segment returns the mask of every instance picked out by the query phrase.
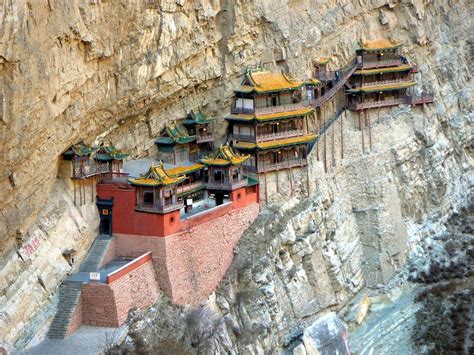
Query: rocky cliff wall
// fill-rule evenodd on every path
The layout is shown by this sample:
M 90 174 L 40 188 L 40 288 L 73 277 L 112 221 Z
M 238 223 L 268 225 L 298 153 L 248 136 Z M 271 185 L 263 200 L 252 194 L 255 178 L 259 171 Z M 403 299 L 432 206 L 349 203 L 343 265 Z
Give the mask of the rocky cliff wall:
M 19 337 L 32 314 L 45 303 L 69 268 L 60 253 L 64 243 L 75 247 L 83 254 L 94 235 L 97 224 L 92 203 L 80 208 L 72 207 L 71 193 L 57 177 L 61 153 L 70 145 L 82 139 L 88 143 L 111 140 L 135 156 L 154 155 L 153 139 L 168 120 L 183 117 L 189 110 L 200 107 L 217 116 L 221 134 L 225 129 L 223 119 L 245 66 L 266 63 L 271 67 L 287 69 L 296 77 L 303 78 L 310 74 L 310 63 L 315 57 L 330 56 L 334 67 L 346 64 L 353 55 L 359 38 L 387 37 L 403 41 L 405 54 L 420 66 L 422 74 L 418 79 L 423 87 L 435 91 L 437 103 L 425 112 L 403 108 L 389 111 L 373 131 L 374 145 L 372 154 L 361 155 L 360 133 L 346 124 L 345 160 L 325 174 L 320 163 L 313 162 L 309 192 L 312 197 L 297 206 L 268 213 L 286 214 L 289 224 L 252 230 L 267 242 L 254 247 L 264 255 L 271 238 L 274 249 L 282 252 L 277 258 L 282 280 L 251 279 L 252 261 L 240 256 L 235 265 L 248 264 L 246 281 L 235 281 L 237 270 L 230 273 L 228 284 L 235 289 L 269 283 L 266 294 L 256 296 L 270 299 L 264 305 L 272 305 L 272 281 L 278 293 L 285 289 L 284 281 L 294 295 L 284 304 L 274 304 L 276 317 L 286 320 L 304 318 L 326 308 L 340 305 L 366 282 L 383 282 L 403 261 L 403 239 L 417 235 L 418 227 L 429 219 L 437 220 L 461 203 L 468 169 L 472 166 L 471 132 L 470 47 L 469 2 L 444 0 L 435 2 L 371 0 L 349 1 L 272 0 L 242 1 L 221 0 L 171 1 L 69 1 L 10 1 L 1 4 L 0 79 L 0 134 L 1 138 L 0 181 L 0 245 L 2 256 L 0 287 L 2 338 L 10 343 Z M 24 260 L 17 253 L 16 239 L 23 239 L 26 245 L 37 234 L 42 244 Z M 292 301 L 298 293 L 316 300 L 317 306 L 300 308 Z M 250 344 L 266 348 L 281 341 L 258 335 L 266 341 Z M 231 297 L 228 312 L 240 320 Z M 257 311 L 271 319 L 266 307 L 259 307 Z M 379 236 L 376 245 L 370 244 L 374 235 Z M 262 260 L 272 266 L 273 257 Z M 242 310 L 251 306 L 243 301 Z

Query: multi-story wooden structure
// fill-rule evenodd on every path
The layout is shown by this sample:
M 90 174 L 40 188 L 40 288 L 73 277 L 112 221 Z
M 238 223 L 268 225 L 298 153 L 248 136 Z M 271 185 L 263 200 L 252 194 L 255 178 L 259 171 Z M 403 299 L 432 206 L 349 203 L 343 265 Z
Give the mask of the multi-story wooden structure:
M 291 80 L 284 73 L 277 74 L 262 70 L 248 70 L 241 85 L 235 92 L 235 101 L 230 115 L 225 118 L 230 124 L 231 140 L 234 148 L 241 152 L 251 153 L 251 157 L 244 164 L 244 170 L 259 173 L 307 165 L 306 157 L 308 143 L 315 139 L 316 135 L 308 134 L 307 116 L 313 112 L 313 108 L 308 105 L 308 101 L 302 99 L 301 94 L 304 83 Z
M 198 152 L 192 150 L 191 142 L 195 142 L 197 136 L 193 135 L 190 135 L 186 129 L 182 124 L 175 122 L 166 125 L 165 129 L 162 131 L 161 135 L 155 142 L 158 147 L 158 159 L 169 164 L 178 164 L 185 162 L 193 161 L 196 158 L 192 156 Z
M 216 204 L 221 205 L 225 194 L 227 194 L 231 191 L 247 186 L 248 182 L 247 178 L 244 174 L 242 166 L 250 157 L 249 155 L 241 155 L 234 152 L 230 146 L 226 145 L 220 147 L 214 152 L 200 161 L 208 168 L 206 189 L 216 195 Z
M 178 195 L 177 188 L 179 183 L 183 182 L 187 178 L 183 175 L 171 176 L 164 168 L 163 163 L 158 164 L 160 165 L 154 166 L 152 165 L 144 175 L 138 178 L 130 178 L 129 181 L 132 185 L 136 187 L 136 202 L 137 200 L 136 209 L 138 211 L 152 213 L 160 213 L 162 214 L 178 210 L 183 207 L 183 204 L 178 201 Z
M 117 148 L 111 144 L 102 144 L 97 151 L 94 156 L 94 160 L 95 160 L 100 164 L 108 164 L 108 171 L 111 173 L 121 173 L 123 163 L 123 159 L 125 159 L 130 154 L 125 153 Z
M 199 111 L 197 112 L 191 111 L 183 123 L 187 128 L 190 135 L 194 135 L 196 138 L 196 144 L 200 145 L 201 150 L 207 151 L 212 150 L 212 144 L 214 140 L 214 136 L 213 127 L 214 119 L 206 116 L 203 112 Z
M 402 104 L 419 104 L 433 102 L 433 95 L 425 95 L 417 96 L 409 95 L 408 89 L 416 85 L 413 74 L 417 72 L 417 68 L 398 52 L 401 44 L 387 40 L 361 41 L 361 47 L 356 51 L 358 68 L 354 73 L 348 83 L 347 98 L 347 102 L 349 110 L 363 110 L 372 108 L 392 106 Z

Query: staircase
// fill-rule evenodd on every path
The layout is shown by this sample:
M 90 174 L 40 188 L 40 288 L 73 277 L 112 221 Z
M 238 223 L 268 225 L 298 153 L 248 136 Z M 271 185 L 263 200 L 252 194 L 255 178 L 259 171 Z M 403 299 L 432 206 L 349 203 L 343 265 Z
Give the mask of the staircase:
M 94 272 L 98 271 L 98 270 L 111 242 L 113 239 L 113 237 L 107 236 L 99 236 L 94 242 L 91 247 L 86 258 L 83 262 L 80 267 L 80 272 Z
M 82 283 L 74 282 L 64 282 L 61 286 L 59 292 L 58 308 L 51 324 L 47 336 L 51 339 L 61 339 L 65 338 L 68 330 L 72 322 L 72 318 L 81 297 L 81 293 Z
M 315 99 L 310 102 L 312 107 L 316 108 L 320 106 L 329 100 L 345 85 L 347 81 L 355 71 L 358 67 L 356 63 L 355 63 L 347 69 L 343 70 L 343 74 L 339 81 L 336 81 L 334 86 L 329 90 L 322 96 L 319 98 Z

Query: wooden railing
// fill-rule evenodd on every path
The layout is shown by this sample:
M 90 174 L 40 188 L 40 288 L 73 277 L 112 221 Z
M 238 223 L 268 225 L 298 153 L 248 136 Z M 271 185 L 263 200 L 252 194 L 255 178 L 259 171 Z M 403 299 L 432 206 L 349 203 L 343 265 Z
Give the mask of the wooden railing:
M 176 202 L 174 203 L 170 203 L 163 206 L 159 205 L 141 204 L 137 204 L 136 209 L 136 210 L 141 212 L 156 213 L 165 213 L 173 211 L 184 207 L 184 206 L 183 202 Z
M 196 137 L 196 142 L 198 143 L 202 143 L 211 142 L 215 139 L 214 138 L 212 133 L 207 133 L 209 134 L 197 134 Z
M 373 108 L 385 107 L 397 105 L 406 103 L 406 99 L 404 98 L 400 98 L 398 99 L 384 100 L 359 103 L 349 103 L 348 105 L 348 109 L 353 110 L 359 110 Z
M 271 141 L 279 139 L 284 139 L 298 136 L 302 136 L 305 132 L 302 130 L 292 130 L 290 131 L 285 131 L 268 134 L 262 134 L 257 135 L 257 142 Z
M 254 135 L 236 134 L 232 134 L 231 137 L 232 140 L 239 141 L 246 141 L 255 142 L 255 137 Z
M 246 179 L 238 181 L 232 182 L 226 180 L 222 182 L 208 182 L 205 187 L 209 190 L 226 190 L 228 191 L 237 189 L 243 187 L 247 185 L 247 181 Z
M 85 178 L 90 177 L 96 175 L 107 173 L 110 171 L 109 168 L 109 164 L 107 163 L 98 163 L 94 161 L 89 161 L 88 164 L 81 166 L 73 166 L 73 178 Z
M 292 159 L 277 163 L 273 164 L 263 164 L 258 166 L 257 170 L 259 173 L 277 170 L 279 170 L 296 167 L 306 166 L 307 164 L 307 160 L 306 158 L 302 158 L 300 159 Z
M 420 95 L 415 95 L 407 96 L 406 99 L 406 104 L 412 105 L 416 105 L 421 104 L 430 103 L 434 102 L 434 95 L 432 94 L 426 94 L 424 93 Z
M 362 86 L 363 87 L 370 87 L 384 85 L 396 84 L 400 84 L 411 81 L 410 78 L 406 78 L 408 79 L 400 80 L 402 79 L 392 80 L 388 80 L 372 82 L 364 82 Z M 360 88 L 361 86 L 359 81 L 355 86 L 356 88 Z
M 231 107 L 231 114 L 251 114 L 255 113 L 255 110 L 252 108 L 247 108 L 237 107 L 233 106 L 235 107 Z
M 303 101 L 296 103 L 288 104 L 277 106 L 266 107 L 256 108 L 255 110 L 255 114 L 258 115 L 265 115 L 275 113 L 285 112 L 289 112 L 301 109 L 309 106 L 309 104 L 308 100 L 303 100 Z
M 336 72 L 334 71 L 328 71 L 324 72 L 320 72 L 316 74 L 315 73 L 315 78 L 321 81 L 329 81 L 336 80 Z
M 398 66 L 402 65 L 402 63 L 401 59 L 393 59 L 391 60 L 371 61 L 363 61 L 362 65 L 360 67 L 363 69 L 379 68 L 386 67 L 394 66 Z
M 196 182 L 191 183 L 180 186 L 177 187 L 177 192 L 178 194 L 182 194 L 190 191 L 205 187 L 204 183 L 200 181 L 196 181 Z

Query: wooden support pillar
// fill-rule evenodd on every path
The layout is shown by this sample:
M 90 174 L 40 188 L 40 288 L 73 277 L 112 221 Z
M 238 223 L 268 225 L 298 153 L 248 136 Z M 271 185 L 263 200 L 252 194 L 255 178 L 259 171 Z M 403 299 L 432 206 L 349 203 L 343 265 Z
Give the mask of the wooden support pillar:
M 316 146 L 316 149 L 317 161 L 321 160 L 319 158 L 319 138 L 318 136 L 316 143 L 315 142 Z M 316 129 L 317 127 L 317 134 L 319 137 L 319 118 L 317 118 Z
M 343 131 L 343 114 L 341 114 L 340 121 L 340 125 L 341 131 L 340 129 L 341 146 L 341 159 L 344 159 L 344 148 Z
M 371 128 L 371 124 L 370 119 L 369 110 L 367 110 L 367 119 L 368 123 L 369 137 L 369 143 L 370 151 L 372 151 L 372 143 Z
M 267 179 L 266 172 L 264 172 L 264 176 L 265 190 L 265 205 L 268 205 L 268 196 Z
M 362 123 L 361 125 L 361 118 L 359 115 L 359 122 L 361 133 L 362 152 L 363 154 L 365 153 L 364 136 L 364 128 Z M 362 113 L 365 114 L 365 112 Z
M 74 205 L 77 206 L 76 193 L 76 179 L 73 179 L 73 183 L 74 195 Z
M 326 136 L 327 136 L 326 132 L 323 133 L 324 137 L 323 136 L 324 144 L 324 153 L 323 151 L 324 159 L 324 170 L 326 174 L 327 172 L 327 151 Z
M 279 172 L 278 174 L 279 169 L 277 167 L 276 174 L 276 190 L 278 194 L 279 192 Z
M 336 161 L 335 144 L 335 126 L 334 124 L 331 130 L 332 130 L 332 166 L 335 167 L 336 165 Z
M 307 188 L 307 195 L 309 198 L 310 194 L 310 184 L 309 169 L 309 165 L 307 165 L 306 168 Z
M 380 124 L 380 105 L 377 110 L 377 123 Z
M 293 176 L 292 169 L 291 167 L 288 169 L 289 173 L 288 171 L 290 183 L 290 196 L 293 196 Z

